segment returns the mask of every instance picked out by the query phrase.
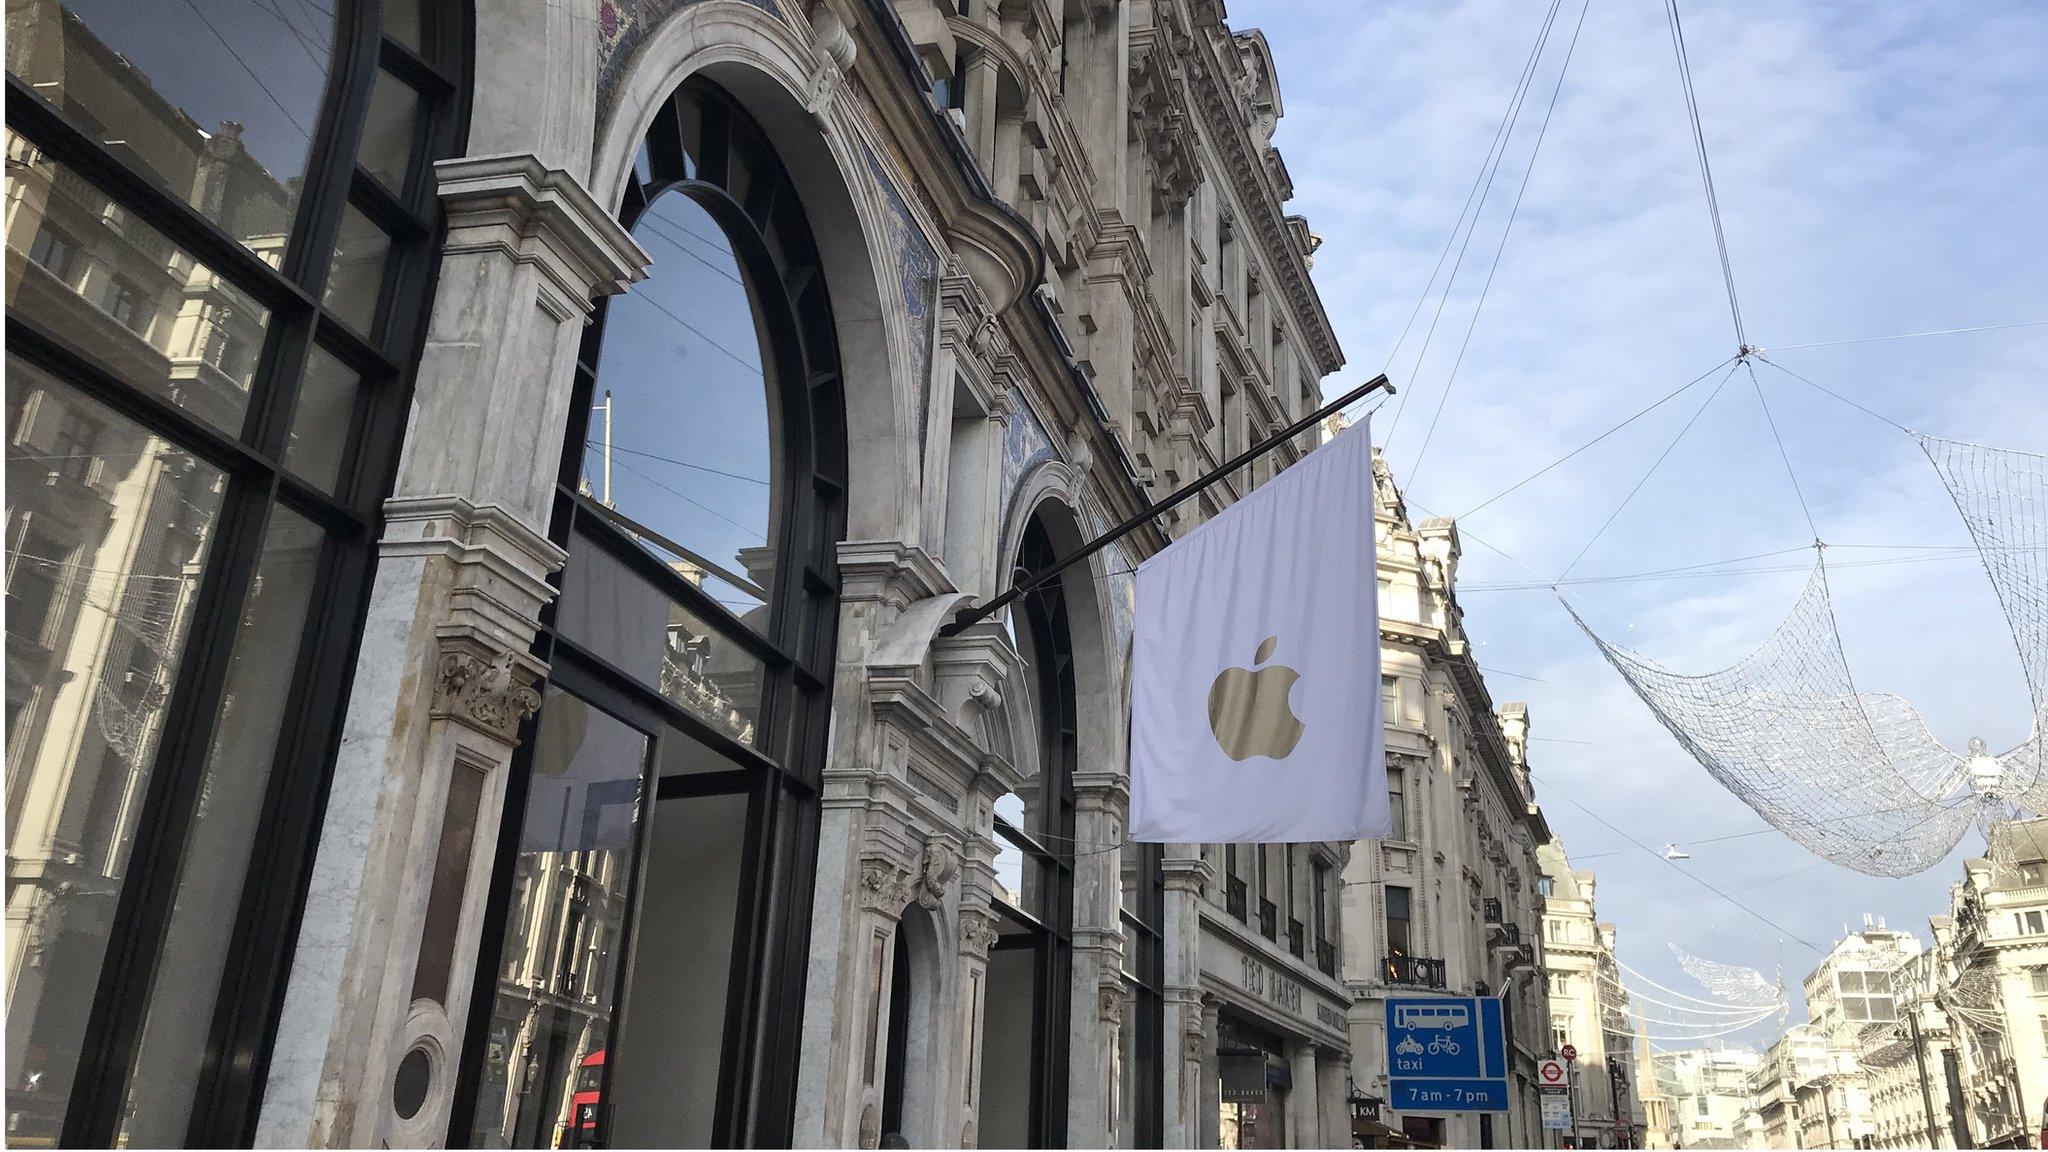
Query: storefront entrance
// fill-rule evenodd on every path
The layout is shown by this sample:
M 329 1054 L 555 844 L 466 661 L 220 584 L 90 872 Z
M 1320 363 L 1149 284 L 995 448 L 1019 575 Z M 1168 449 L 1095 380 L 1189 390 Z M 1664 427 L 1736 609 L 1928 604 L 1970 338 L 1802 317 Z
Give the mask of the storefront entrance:
M 655 260 L 653 277 L 610 304 L 583 346 L 551 537 L 569 553 L 535 653 L 552 666 L 542 706 L 513 768 L 450 1143 L 478 1147 L 786 1146 L 791 1140 L 803 963 L 806 957 L 837 604 L 833 549 L 843 533 L 844 450 L 836 341 L 818 257 L 800 201 L 766 135 L 722 89 L 701 80 L 686 83 L 656 118 L 625 197 L 624 220 Z

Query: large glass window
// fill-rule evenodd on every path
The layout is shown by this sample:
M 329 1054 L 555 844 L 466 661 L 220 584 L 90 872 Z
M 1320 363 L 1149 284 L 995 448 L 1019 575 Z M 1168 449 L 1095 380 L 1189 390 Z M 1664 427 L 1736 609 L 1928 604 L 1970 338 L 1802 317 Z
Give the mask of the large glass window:
M 537 647 L 553 671 L 531 748 L 515 762 L 507 804 L 524 803 L 524 818 L 505 823 L 449 1143 L 482 1147 L 787 1146 L 793 1123 L 797 1029 L 779 1026 L 799 1013 L 837 605 L 833 550 L 843 531 L 844 451 L 836 343 L 821 271 L 798 195 L 761 129 L 719 88 L 699 79 L 684 85 L 655 120 L 624 202 L 623 221 L 655 259 L 649 280 L 610 302 L 585 338 L 551 533 L 570 553 Z M 648 750 L 609 756 L 621 834 L 606 881 L 543 896 L 564 869 L 548 837 L 574 822 L 537 798 L 560 791 L 562 732 L 596 730 L 584 717 L 611 717 Z
M 987 1020 L 982 1055 L 978 1143 L 992 1147 L 1052 1147 L 1062 1143 L 1066 1129 L 1066 1055 L 1069 1032 L 1075 801 L 1072 780 L 1078 750 L 1073 652 L 1062 585 L 1055 580 L 1022 599 L 1009 624 L 1029 675 L 1024 686 L 1026 730 L 1019 740 L 1018 767 L 1029 775 L 1024 795 L 1007 797 L 998 805 L 993 826 L 1004 856 L 998 860 L 999 880 L 1006 858 L 1017 871 L 1016 902 L 997 897 L 998 930 L 988 967 Z M 1022 584 L 1055 563 L 1058 556 L 1041 518 L 1029 523 L 1011 579 Z
M 1152 1148 L 1162 1146 L 1164 1117 L 1164 890 L 1161 845 L 1131 843 L 1122 848 L 1121 918 L 1124 934 L 1124 976 L 1129 999 L 1117 1048 L 1116 1072 L 1121 1106 L 1113 1114 L 1118 1115 L 1125 1128 L 1111 1137 L 1114 1147 Z
M 435 236 L 433 191 L 419 173 L 455 145 L 462 5 L 440 5 L 407 42 L 384 39 L 377 0 L 274 4 L 266 0 L 29 0 L 8 8 L 6 130 L 6 533 L 7 1131 L 10 1143 L 221 1145 L 249 1140 L 330 757 L 350 678 L 349 656 L 366 600 L 377 522 L 400 440 Z

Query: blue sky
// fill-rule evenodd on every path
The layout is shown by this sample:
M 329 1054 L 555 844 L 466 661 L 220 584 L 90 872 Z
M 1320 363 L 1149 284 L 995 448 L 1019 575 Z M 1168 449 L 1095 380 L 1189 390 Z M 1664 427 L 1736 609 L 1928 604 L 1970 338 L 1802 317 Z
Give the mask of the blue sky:
M 1689 1 L 1681 10 L 1748 338 L 1791 368 L 1917 430 L 2033 451 L 2048 451 L 2048 327 L 1800 350 L 1789 345 L 2048 318 L 2048 8 L 2029 4 L 1891 5 Z M 1413 503 L 1441 515 L 1465 512 L 1736 351 L 1662 5 L 1594 0 L 1496 276 L 1448 398 L 1444 392 L 1580 8 L 1566 0 L 1520 125 L 1419 373 L 1415 360 L 1432 301 L 1389 371 L 1410 399 L 1387 452 Z M 1385 365 L 1465 202 L 1547 4 L 1235 0 L 1232 27 L 1264 29 L 1278 60 L 1285 111 L 1277 136 L 1297 188 L 1292 205 L 1324 239 L 1314 272 L 1351 365 L 1325 386 L 1332 395 Z M 1599 871 L 1599 911 L 1619 926 L 1622 960 L 1677 988 L 1692 988 L 1665 946 L 1785 974 L 1793 993 L 1817 956 L 1616 835 L 1562 797 L 1569 796 L 1650 844 L 1702 840 L 1765 827 L 1678 748 L 1599 658 L 1547 591 L 1478 591 L 1461 597 L 1482 665 L 1534 679 L 1490 675 L 1495 699 L 1531 702 L 1539 799 L 1575 859 Z M 2025 738 L 2028 707 L 2011 640 L 1980 567 L 1969 559 L 1836 569 L 1832 585 L 1858 687 L 1904 694 L 1954 748 L 1978 734 L 1999 750 Z M 1573 572 L 1583 576 L 1649 571 L 1802 546 L 1812 539 L 1746 376 L 1736 376 Z M 1758 371 L 1821 536 L 1834 544 L 1965 545 L 1969 539 L 1932 470 L 1908 437 L 1779 373 Z M 1548 576 L 1568 565 L 1704 399 L 1712 381 L 1466 521 L 1464 584 L 1534 579 L 1472 540 L 1474 533 Z M 1822 948 L 1868 912 L 1924 935 L 1977 839 L 1935 870 L 1907 880 L 1878 880 L 1837 868 L 1773 833 L 1696 846 L 1684 867 Z M 1708 672 L 1749 652 L 1792 604 L 1806 573 L 1802 572 L 1603 585 L 1587 591 L 1592 626 L 1678 670 Z M 1909 553 L 1846 548 L 1833 559 L 1890 559 Z M 1416 458 L 1439 400 L 1444 413 L 1419 468 Z M 1376 437 L 1388 441 L 1393 406 L 1377 414 Z

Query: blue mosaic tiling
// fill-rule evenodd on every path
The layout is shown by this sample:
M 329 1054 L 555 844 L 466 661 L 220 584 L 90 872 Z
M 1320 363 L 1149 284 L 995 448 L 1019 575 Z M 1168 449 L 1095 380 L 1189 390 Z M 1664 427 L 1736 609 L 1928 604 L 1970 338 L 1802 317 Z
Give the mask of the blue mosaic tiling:
M 869 149 L 865 157 L 870 174 L 881 192 L 887 212 L 888 245 L 895 257 L 914 358 L 912 367 L 918 403 L 919 444 L 920 460 L 928 440 L 930 374 L 935 336 L 934 311 L 940 265 L 938 252 L 917 224 L 902 193 L 879 158 Z
M 1013 387 L 1009 392 L 1009 409 L 1004 426 L 1002 472 L 1002 523 L 1007 523 L 1011 507 L 1016 497 L 1018 481 L 1039 464 L 1058 457 L 1053 443 L 1020 390 Z
M 653 31 L 672 15 L 703 0 L 590 0 L 595 3 L 600 55 L 597 83 L 597 107 L 601 112 L 609 109 L 617 82 L 638 48 Z M 780 16 L 775 0 L 744 0 L 761 10 Z

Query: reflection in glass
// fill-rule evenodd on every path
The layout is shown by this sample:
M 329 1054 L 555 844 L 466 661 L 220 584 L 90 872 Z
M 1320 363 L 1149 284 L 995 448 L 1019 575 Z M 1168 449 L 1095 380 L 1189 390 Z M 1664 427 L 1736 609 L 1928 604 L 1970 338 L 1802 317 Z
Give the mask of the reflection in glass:
M 352 204 L 344 212 L 323 299 L 323 306 L 337 319 L 359 334 L 371 335 L 384 269 L 391 244 L 390 237 Z
M 230 434 L 239 434 L 268 319 L 267 311 L 69 169 L 47 157 L 22 137 L 8 132 L 6 303 L 9 310 L 47 328 L 129 383 L 145 388 Z
M 373 87 L 359 148 L 358 164 L 395 195 L 403 194 L 415 149 L 421 99 L 417 92 L 386 71 L 379 71 Z
M 296 401 L 282 462 L 294 472 L 331 493 L 336 487 L 348 448 L 358 387 L 358 375 L 317 345 L 311 350 Z
M 336 23 L 330 6 L 280 0 L 170 0 L 146 4 L 129 0 L 11 0 L 8 7 L 7 70 L 27 83 L 91 135 L 274 265 L 282 259 L 329 68 Z
M 556 625 L 561 634 L 601 655 L 740 744 L 755 746 L 765 672 L 765 665 L 600 547 L 579 542 L 566 563 Z
M 614 1009 L 615 969 L 623 924 L 647 750 L 646 736 L 568 693 L 549 687 L 538 724 L 493 1007 L 486 1039 L 472 1136 L 473 1146 L 491 1148 L 588 1147 L 595 1141 L 599 1099 Z
M 649 529 L 641 541 L 705 593 L 760 630 L 766 631 L 768 591 L 774 582 L 782 432 L 767 334 L 730 241 L 707 210 L 678 191 L 658 198 L 640 218 L 633 232 L 655 259 L 651 278 L 610 303 L 583 464 L 583 491 Z
M 275 507 L 243 611 L 192 830 L 182 864 L 171 922 L 154 977 L 154 989 L 128 1089 L 121 1143 L 134 1147 L 172 1147 L 184 1143 L 224 966 L 294 674 L 302 634 L 313 599 L 323 534 L 317 525 L 284 507 Z
M 6 580 L 6 1054 L 8 1142 L 53 1142 L 58 1134 L 150 770 L 185 642 L 193 599 L 225 481 L 218 472 L 14 356 L 7 357 Z
M 612 1131 L 603 1134 L 608 1147 L 696 1148 L 712 1145 L 745 843 L 748 803 L 745 793 L 663 800 L 655 808 L 635 933 L 627 1010 L 620 1031 L 618 1060 L 612 1070 Z

